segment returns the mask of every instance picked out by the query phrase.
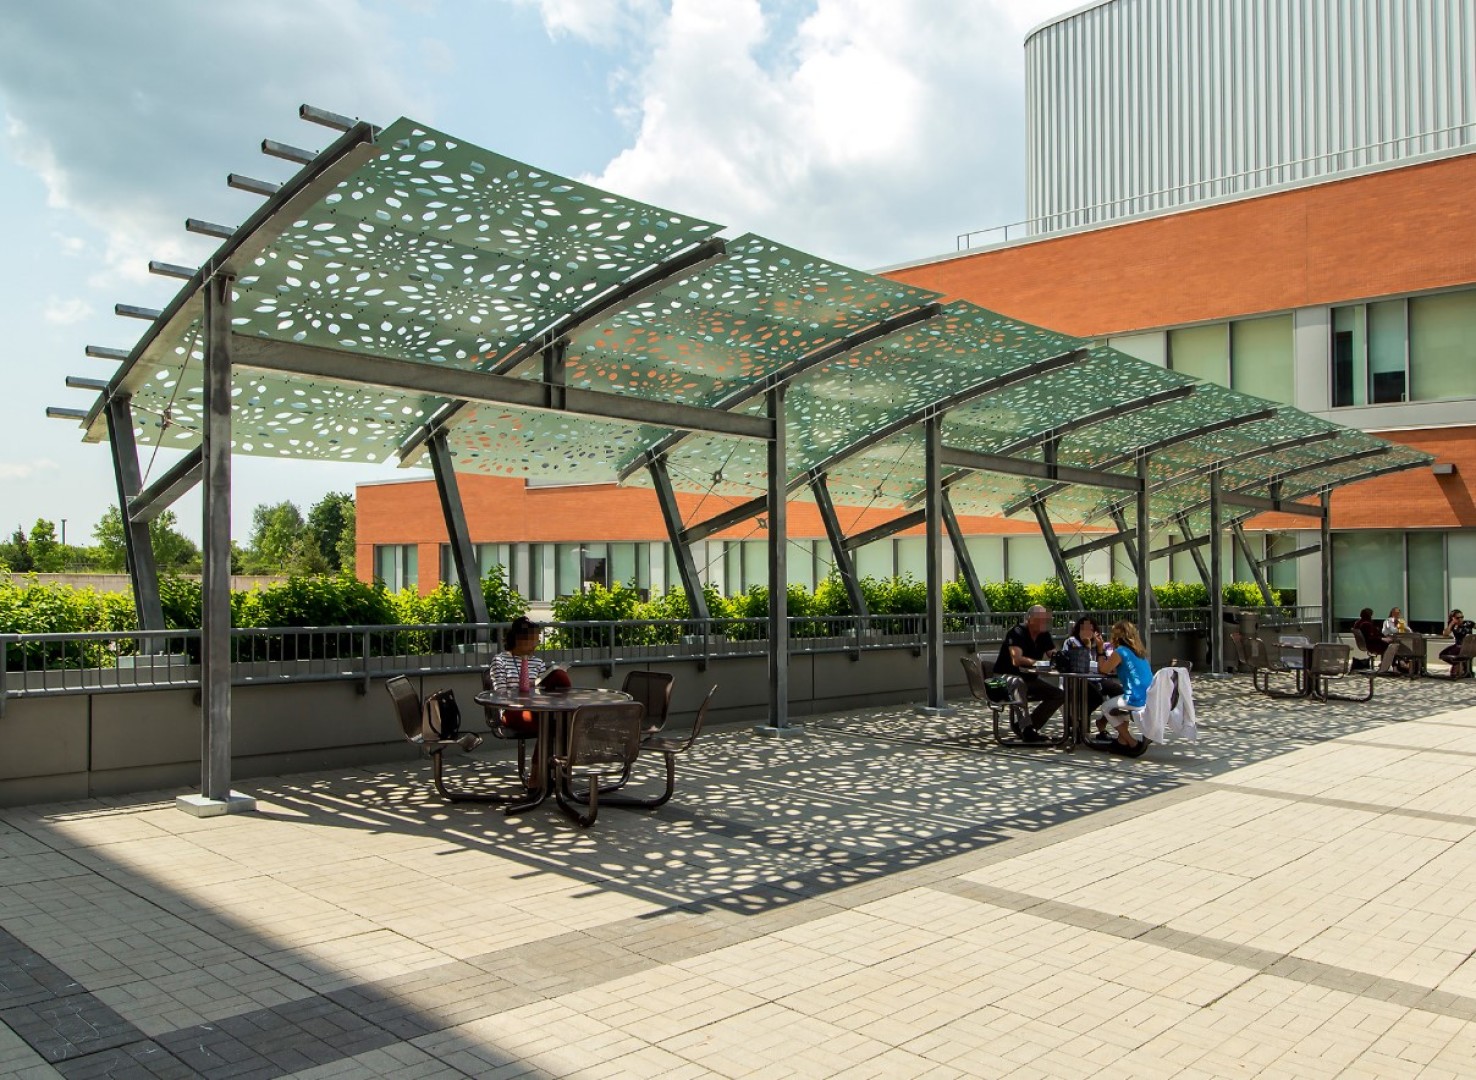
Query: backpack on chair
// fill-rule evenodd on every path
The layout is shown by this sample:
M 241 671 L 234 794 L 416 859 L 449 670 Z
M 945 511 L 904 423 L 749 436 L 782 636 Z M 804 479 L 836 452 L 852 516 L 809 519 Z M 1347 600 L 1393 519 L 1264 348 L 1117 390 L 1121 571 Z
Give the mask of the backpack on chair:
M 449 689 L 443 689 L 434 692 L 427 697 L 425 705 L 425 721 L 428 735 L 436 740 L 455 741 L 460 733 L 461 715 L 453 691 Z

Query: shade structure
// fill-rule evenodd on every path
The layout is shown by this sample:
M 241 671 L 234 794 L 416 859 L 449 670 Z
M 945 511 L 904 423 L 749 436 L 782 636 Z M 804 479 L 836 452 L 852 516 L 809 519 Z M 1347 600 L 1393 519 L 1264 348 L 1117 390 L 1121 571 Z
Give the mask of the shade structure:
M 945 448 L 1002 462 L 1036 463 L 1041 475 L 953 468 L 944 478 L 957 511 L 972 514 L 1018 513 L 1043 497 L 1053 519 L 1088 524 L 1132 503 L 1122 490 L 1082 482 L 1088 473 L 1134 478 L 1137 456 L 1149 450 L 1150 513 L 1161 523 L 1203 513 L 1211 469 L 1219 467 L 1226 492 L 1291 501 L 1381 471 L 1427 463 L 1429 457 L 1249 395 L 1206 384 L 1115 351 L 819 258 L 755 234 L 719 240 L 719 225 L 625 198 L 509 159 L 405 118 L 383 129 L 352 131 L 246 223 L 146 331 L 83 422 L 89 440 L 106 437 L 106 399 L 130 397 L 138 441 L 188 449 L 199 442 L 202 412 L 203 280 L 215 272 L 234 274 L 232 433 L 235 453 L 346 461 L 423 463 L 427 436 L 443 431 L 457 470 L 533 478 L 650 483 L 645 465 L 660 458 L 674 487 L 743 500 L 761 496 L 769 483 L 761 421 L 766 390 L 786 385 L 787 488 L 805 499 L 804 479 L 825 472 L 836 504 L 910 508 L 924 495 L 922 421 L 940 414 Z M 621 402 L 613 417 L 568 407 L 564 394 Z M 738 432 L 676 423 L 720 414 L 754 421 Z M 508 379 L 542 395 L 507 393 Z

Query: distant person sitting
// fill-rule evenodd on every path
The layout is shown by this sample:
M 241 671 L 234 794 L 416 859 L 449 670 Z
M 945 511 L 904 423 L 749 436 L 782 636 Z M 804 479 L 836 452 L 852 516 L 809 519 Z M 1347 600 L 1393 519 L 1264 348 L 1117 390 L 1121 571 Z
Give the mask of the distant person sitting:
M 1409 627 L 1403 618 L 1401 609 L 1397 606 L 1392 608 L 1382 626 L 1382 633 L 1385 638 L 1390 638 L 1400 634 L 1409 633 Z
M 1034 669 L 1035 663 L 1048 660 L 1055 653 L 1055 644 L 1049 631 L 1050 613 L 1044 606 L 1036 605 L 1029 610 L 1025 621 L 1011 628 L 1006 635 L 993 671 L 996 676 L 1018 675 L 1023 681 L 1027 699 L 1040 702 L 1029 717 L 1028 726 L 1016 729 L 1016 734 L 1026 743 L 1044 743 L 1048 740 L 1040 731 L 1051 716 L 1064 703 L 1064 693 L 1060 688 L 1041 679 Z
M 1087 684 L 1088 716 L 1100 708 L 1106 698 L 1122 694 L 1122 686 L 1118 679 L 1100 676 L 1101 665 L 1112 649 L 1101 634 L 1094 619 L 1090 616 L 1082 616 L 1073 627 L 1064 645 L 1065 652 L 1072 653 L 1082 649 L 1089 657 L 1083 670 L 1093 675 Z M 1098 716 L 1097 723 L 1099 734 L 1104 734 L 1106 729 L 1106 716 Z
M 1441 650 L 1439 656 L 1442 661 L 1453 665 L 1462 659 L 1460 655 L 1464 639 L 1476 629 L 1476 624 L 1466 618 L 1460 609 L 1454 609 L 1449 614 L 1447 623 L 1440 636 L 1453 638 L 1453 644 Z
M 1131 713 L 1146 707 L 1149 688 L 1152 682 L 1152 673 L 1146 649 L 1135 625 L 1126 619 L 1112 625 L 1110 637 L 1112 652 L 1100 666 L 1104 672 L 1117 674 L 1123 686 L 1123 694 L 1105 703 L 1104 712 L 1113 736 L 1110 742 L 1093 744 L 1121 756 L 1140 757 L 1146 750 L 1150 742 L 1144 735 L 1134 739 L 1130 730 Z
M 1370 654 L 1379 658 L 1378 674 L 1389 674 L 1397 654 L 1397 648 L 1390 642 L 1386 640 L 1381 625 L 1373 621 L 1373 610 L 1368 607 L 1361 609 L 1359 619 L 1352 624 L 1352 629 L 1361 636 L 1365 647 Z
M 525 616 L 520 616 L 512 622 L 505 634 L 502 652 L 493 657 L 490 670 L 492 689 L 500 695 L 528 694 L 532 692 L 538 680 L 549 667 L 548 662 L 535 654 L 541 635 L 540 627 Z M 504 709 L 502 716 L 503 726 L 516 731 L 533 731 L 537 726 L 532 712 L 521 709 Z

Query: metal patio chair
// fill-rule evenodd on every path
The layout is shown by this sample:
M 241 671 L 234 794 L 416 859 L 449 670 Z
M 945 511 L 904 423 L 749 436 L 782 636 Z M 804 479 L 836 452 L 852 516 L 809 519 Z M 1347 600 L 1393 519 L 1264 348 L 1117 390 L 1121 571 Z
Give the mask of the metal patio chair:
M 1004 746 L 1025 748 L 1048 747 L 1051 743 L 1027 743 L 1017 737 L 1006 736 L 1003 726 L 1004 719 L 1007 714 L 1009 730 L 1017 734 L 1028 723 L 1029 709 L 1023 682 L 1018 676 L 1005 676 L 1008 698 L 998 701 L 990 696 L 988 684 L 989 665 L 975 654 L 960 657 L 972 697 L 990 710 L 992 725 L 992 736 L 997 743 Z
M 627 776 L 641 749 L 641 733 L 644 720 L 644 707 L 639 701 L 622 701 L 605 704 L 582 706 L 574 711 L 568 722 L 567 751 L 553 755 L 551 761 L 555 776 L 555 794 L 560 808 L 585 829 L 597 820 L 601 781 L 609 777 Z M 572 785 L 577 779 L 587 786 L 577 795 Z M 586 805 L 582 811 L 578 804 L 582 801 Z
M 403 733 L 407 740 L 430 756 L 432 767 L 432 780 L 437 793 L 447 802 L 503 803 L 521 797 L 523 793 L 505 794 L 451 787 L 446 783 L 444 753 L 454 748 L 469 753 L 482 744 L 482 736 L 469 732 L 451 740 L 440 739 L 431 727 L 424 705 L 413 683 L 407 676 L 396 676 L 387 680 L 385 685 L 393 704 Z
M 607 800 L 608 805 L 631 809 L 656 809 L 668 802 L 674 794 L 676 757 L 691 750 L 702 730 L 709 709 L 718 689 L 715 683 L 709 690 L 697 712 L 691 728 L 684 737 L 665 737 L 658 733 L 645 735 L 640 744 L 641 753 L 661 754 L 664 758 L 665 774 L 665 786 L 661 795 L 648 799 L 640 799 L 628 796 L 620 796 Z
M 1351 648 L 1346 645 L 1330 643 L 1317 643 L 1313 648 L 1306 676 L 1311 682 L 1312 695 L 1322 701 L 1336 700 L 1362 702 L 1371 701 L 1374 691 L 1375 675 L 1371 669 L 1351 670 Z M 1342 681 L 1367 681 L 1367 692 L 1361 697 L 1333 694 L 1330 687 Z
M 633 700 L 641 702 L 645 708 L 645 723 L 643 735 L 650 736 L 660 731 L 665 725 L 669 712 L 675 676 L 669 673 L 635 669 L 628 672 L 621 688 Z
M 1464 678 L 1471 677 L 1476 664 L 1476 633 L 1471 633 L 1466 636 L 1456 657 L 1451 663 L 1449 674 L 1450 678 Z
M 1273 660 L 1265 643 L 1259 636 L 1247 635 L 1244 643 L 1255 689 L 1272 697 L 1291 698 L 1301 696 L 1301 686 L 1306 673 L 1299 668 L 1294 668 L 1282 662 L 1280 658 Z M 1290 675 L 1294 682 L 1294 690 L 1283 690 L 1272 685 L 1272 678 L 1282 675 Z

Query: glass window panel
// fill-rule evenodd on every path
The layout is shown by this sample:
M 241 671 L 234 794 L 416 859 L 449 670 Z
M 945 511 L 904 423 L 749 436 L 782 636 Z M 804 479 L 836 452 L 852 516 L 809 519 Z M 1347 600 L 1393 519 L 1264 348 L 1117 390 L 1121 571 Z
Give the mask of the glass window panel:
M 1004 538 L 996 536 L 974 536 L 965 538 L 965 544 L 975 568 L 976 573 L 981 583 L 999 582 L 1004 580 Z
M 1275 589 L 1286 590 L 1296 590 L 1299 584 L 1298 579 L 1300 559 L 1285 559 L 1267 566 L 1268 583 Z M 1267 556 L 1280 555 L 1294 550 L 1301 545 L 1296 533 L 1272 533 L 1267 535 Z
M 1008 572 L 1011 579 L 1029 584 L 1055 580 L 1056 572 L 1043 537 L 1013 536 L 1006 539 L 1008 559 Z
M 814 563 L 813 554 L 814 540 L 804 540 L 790 540 L 787 547 L 786 564 L 787 581 L 791 585 L 800 585 L 807 589 L 814 589 Z
M 1446 605 L 1445 560 L 1445 534 L 1441 532 L 1408 532 L 1407 536 L 1408 606 L 1405 617 L 1413 623 L 1437 624 L 1436 629 L 1443 628 L 1448 609 Z
M 582 544 L 581 559 L 581 588 L 596 584 L 607 587 L 610 585 L 609 568 L 608 545 L 602 543 Z
M 1233 545 L 1234 550 L 1233 561 L 1233 580 L 1237 582 L 1255 582 L 1255 576 L 1249 563 L 1239 543 Z M 1264 539 L 1262 534 L 1253 532 L 1246 532 L 1247 544 L 1253 554 L 1259 558 L 1264 555 Z
M 1355 620 L 1363 607 L 1370 607 L 1381 620 L 1393 606 L 1402 606 L 1404 587 L 1404 564 L 1403 535 L 1397 532 L 1379 531 L 1359 531 L 1333 534 L 1334 579 L 1334 613 L 1339 620 Z
M 1404 300 L 1368 304 L 1368 340 L 1369 398 L 1372 403 L 1391 403 L 1405 400 L 1405 352 L 1407 327 Z
M 1169 332 L 1169 355 L 1171 368 L 1175 371 L 1224 386 L 1229 383 L 1229 337 L 1226 324 L 1209 325 L 1176 329 Z
M 651 543 L 636 543 L 635 548 L 635 586 L 649 596 L 651 586 Z
M 813 545 L 814 579 L 817 585 L 828 577 L 834 570 L 834 560 L 833 553 L 828 540 L 816 540 Z
M 867 577 L 883 580 L 894 577 L 894 549 L 890 540 L 881 540 L 866 545 L 854 551 L 857 577 Z
M 612 584 L 619 583 L 635 588 L 640 588 L 637 572 L 637 545 L 633 543 L 613 543 L 609 545 L 610 579 Z
M 1412 400 L 1434 400 L 1442 398 L 1473 396 L 1472 372 L 1476 370 L 1476 290 L 1412 298 L 1409 302 Z
M 926 581 L 926 537 L 904 537 L 896 540 L 896 560 L 898 577 L 909 575 L 920 581 Z
M 1295 381 L 1293 377 L 1293 320 L 1290 314 L 1235 322 L 1231 330 L 1232 364 L 1232 387 L 1237 390 L 1293 405 Z
M 454 583 L 456 579 L 450 544 L 440 544 L 439 549 L 439 581 L 446 584 Z
M 418 587 L 418 545 L 401 545 L 401 587 L 414 590 Z
M 1362 305 L 1333 308 L 1332 375 L 1332 401 L 1335 408 L 1366 404 L 1366 352 L 1364 338 L 1364 310 Z
M 1463 530 L 1447 533 L 1447 558 L 1450 606 L 1461 608 L 1468 618 L 1476 618 L 1476 581 L 1476 530 Z
M 580 590 L 581 574 L 581 545 L 572 543 L 554 544 L 555 572 L 555 596 L 571 595 Z
M 735 595 L 744 591 L 742 574 L 741 541 L 724 541 L 720 566 L 721 579 L 714 583 L 720 591 L 726 595 Z
M 396 571 L 395 550 L 394 546 L 388 545 L 375 545 L 374 550 L 374 577 L 392 591 L 396 590 Z
M 742 541 L 743 579 L 743 589 L 746 590 L 757 585 L 767 586 L 768 582 L 768 567 L 767 562 L 768 542 L 760 540 Z

